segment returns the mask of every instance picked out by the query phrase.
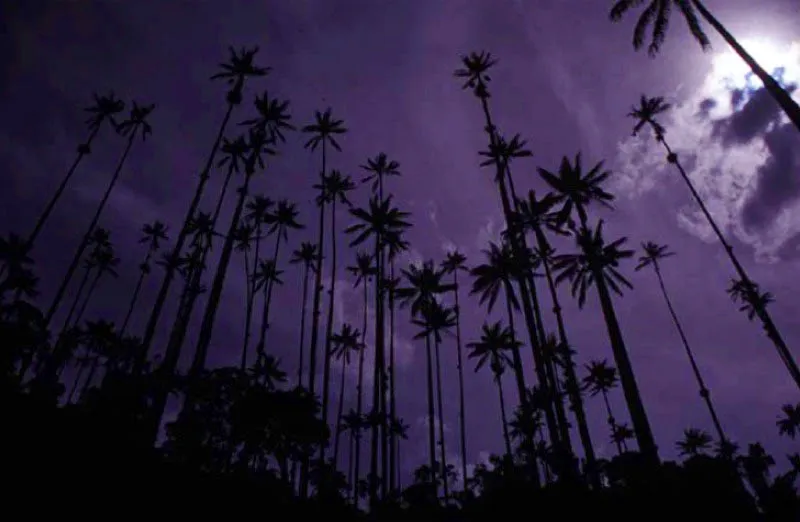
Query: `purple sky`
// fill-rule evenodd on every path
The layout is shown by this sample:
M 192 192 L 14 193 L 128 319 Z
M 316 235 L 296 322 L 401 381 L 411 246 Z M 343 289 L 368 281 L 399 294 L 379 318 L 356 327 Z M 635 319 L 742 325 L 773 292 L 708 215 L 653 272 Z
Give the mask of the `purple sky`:
M 625 115 L 641 93 L 664 96 L 679 106 L 665 121 L 671 139 L 755 280 L 777 297 L 770 311 L 793 352 L 799 357 L 800 320 L 792 300 L 800 290 L 795 268 L 800 250 L 800 135 L 785 127 L 772 104 L 751 93 L 731 110 L 731 88 L 720 88 L 719 55 L 728 49 L 712 34 L 715 53 L 703 54 L 676 17 L 661 56 L 654 61 L 631 50 L 632 18 L 614 26 L 607 19 L 608 2 L 588 0 L 484 1 L 265 1 L 191 2 L 2 2 L 0 41 L 0 163 L 7 188 L 0 196 L 2 230 L 28 231 L 85 136 L 80 109 L 88 104 L 92 92 L 112 89 L 124 99 L 159 105 L 151 118 L 154 134 L 145 144 L 137 143 L 103 220 L 123 261 L 119 280 L 107 282 L 89 313 L 120 320 L 143 253 L 136 241 L 142 224 L 160 218 L 176 232 L 224 110 L 224 86 L 207 81 L 231 45 L 261 45 L 258 62 L 274 69 L 267 79 L 249 83 L 247 97 L 263 91 L 290 100 L 295 123 L 309 123 L 314 110 L 330 106 L 350 130 L 330 165 L 360 179 L 359 165 L 382 150 L 401 163 L 402 177 L 388 181 L 399 205 L 413 213 L 412 250 L 403 262 L 442 257 L 451 244 L 459 246 L 473 264 L 484 261 L 480 251 L 500 231 L 501 215 L 491 173 L 478 167 L 477 151 L 487 146 L 477 101 L 451 76 L 462 53 L 486 48 L 500 60 L 494 71 L 492 109 L 504 134 L 522 133 L 535 155 L 513 166 L 518 186 L 543 188 L 534 167 L 555 168 L 562 155 L 583 151 L 586 164 L 604 159 L 615 172 L 612 186 L 619 199 L 615 213 L 603 213 L 610 236 L 627 235 L 633 248 L 646 239 L 668 244 L 678 255 L 664 263 L 665 278 L 729 436 L 742 444 L 760 439 L 781 461 L 793 443 L 778 438 L 775 423 L 780 405 L 799 397 L 767 338 L 729 300 L 724 290 L 732 273 L 722 251 L 696 216 L 686 188 L 665 165 L 651 138 L 632 140 Z M 684 427 L 712 429 L 652 272 L 634 273 L 632 262 L 625 269 L 636 288 L 615 304 L 662 454 L 670 459 Z M 40 240 L 36 253 L 44 302 L 50 299 L 124 145 L 122 139 L 102 132 L 92 155 L 83 165 Z M 708 0 L 708 5 L 740 39 L 764 39 L 784 52 L 777 61 L 800 81 L 800 45 L 787 50 L 800 19 L 795 0 Z M 297 201 L 308 229 L 289 238 L 291 248 L 316 237 L 312 185 L 319 160 L 302 149 L 303 140 L 294 134 L 257 181 L 255 193 Z M 424 352 L 405 323 L 398 332 L 400 414 L 414 427 L 406 447 L 409 470 L 424 459 Z M 470 373 L 467 388 L 470 461 L 502 448 L 496 392 L 489 375 Z M 214 335 L 213 363 L 236 362 L 243 323 L 244 281 L 238 257 L 230 273 Z M 604 324 L 593 294 L 580 312 L 564 288 L 561 293 L 570 336 L 581 361 L 611 357 Z M 292 268 L 284 274 L 285 286 L 278 293 L 269 343 L 291 371 L 296 365 L 300 272 Z M 449 454 L 457 454 L 457 391 L 453 342 L 443 346 Z M 338 319 L 360 325 L 361 299 L 349 282 L 339 284 Z M 599 403 L 588 398 L 593 437 L 602 456 L 612 452 Z M 464 337 L 473 340 L 485 315 L 474 300 L 464 306 Z M 157 276 L 143 290 L 147 303 L 154 298 Z M 340 266 L 353 264 L 352 252 L 341 252 Z M 244 104 L 234 120 L 241 121 L 253 112 Z M 626 421 L 620 392 L 613 404 Z M 137 330 L 145 320 L 143 313 L 134 318 Z M 365 202 L 366 187 L 352 199 Z

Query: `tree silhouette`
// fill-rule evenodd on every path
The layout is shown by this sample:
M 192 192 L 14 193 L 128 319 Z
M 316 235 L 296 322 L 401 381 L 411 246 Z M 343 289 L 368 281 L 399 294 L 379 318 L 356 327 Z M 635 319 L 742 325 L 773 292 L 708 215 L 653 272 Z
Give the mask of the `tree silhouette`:
M 300 335 L 298 355 L 298 373 L 297 382 L 302 383 L 304 365 L 305 331 L 305 326 L 307 313 L 308 285 L 311 273 L 313 272 L 318 254 L 317 247 L 313 243 L 307 242 L 303 242 L 299 248 L 293 252 L 289 264 L 303 264 L 303 271 L 302 299 L 300 325 Z
M 335 424 L 336 428 L 334 438 L 334 447 L 332 461 L 335 468 L 338 464 L 340 434 L 343 430 L 339 427 L 342 425 L 344 415 L 345 389 L 345 385 L 347 369 L 351 361 L 350 357 L 355 352 L 361 352 L 364 348 L 361 332 L 347 323 L 343 324 L 339 333 L 333 334 L 332 347 L 332 356 L 342 361 L 339 392 L 338 396 L 339 402 Z
M 701 454 L 711 448 L 712 438 L 709 434 L 701 430 L 695 429 L 686 429 L 684 432 L 684 439 L 676 443 L 676 446 L 682 456 L 686 456 L 693 457 Z
M 608 364 L 606 360 L 598 361 L 592 360 L 586 367 L 588 373 L 583 379 L 584 388 L 590 392 L 591 396 L 602 395 L 606 407 L 607 417 L 607 421 L 612 432 L 613 433 L 617 424 L 608 399 L 608 392 L 617 386 L 618 382 L 618 377 L 616 369 Z M 621 454 L 623 449 L 620 441 L 617 445 L 618 452 Z
M 641 14 L 635 27 L 633 41 L 634 48 L 638 50 L 644 45 L 646 32 L 649 26 L 653 26 L 648 52 L 652 58 L 657 55 L 665 39 L 672 7 L 678 7 L 694 38 L 705 51 L 711 49 L 711 44 L 697 16 L 698 11 L 703 19 L 716 30 L 765 86 L 766 90 L 777 103 L 800 132 L 800 105 L 792 99 L 790 92 L 782 87 L 775 78 L 756 61 L 739 42 L 706 7 L 700 0 L 651 0 L 648 5 Z M 641 0 L 617 0 L 610 12 L 610 19 L 615 22 L 620 20 L 627 12 L 639 7 L 645 2 Z
M 781 407 L 784 417 L 780 418 L 776 423 L 779 429 L 779 433 L 794 439 L 799 432 L 800 434 L 800 403 L 794 405 L 790 404 L 785 404 Z
M 151 271 L 151 261 L 153 256 L 160 250 L 162 241 L 167 241 L 167 226 L 158 220 L 150 224 L 145 224 L 142 228 L 143 237 L 139 241 L 140 244 L 147 244 L 147 249 L 144 258 L 139 266 L 140 274 L 131 297 L 128 309 L 120 327 L 120 335 L 124 335 L 138 300 L 139 296 L 144 280 Z

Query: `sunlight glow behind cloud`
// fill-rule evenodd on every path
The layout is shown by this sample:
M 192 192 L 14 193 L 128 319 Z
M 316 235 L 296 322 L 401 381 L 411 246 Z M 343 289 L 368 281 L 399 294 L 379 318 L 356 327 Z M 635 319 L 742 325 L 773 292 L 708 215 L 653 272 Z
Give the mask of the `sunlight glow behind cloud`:
M 675 150 L 709 209 L 724 231 L 751 246 L 760 260 L 773 261 L 785 254 L 787 242 L 794 243 L 800 235 L 800 200 L 793 194 L 792 179 L 800 178 L 800 140 L 785 114 L 775 114 L 776 106 L 744 62 L 730 50 L 713 57 L 712 67 L 702 85 L 693 93 L 680 92 L 666 98 L 673 106 L 672 110 L 661 118 L 669 144 Z M 670 183 L 684 191 L 683 206 L 676 208 L 676 218 L 681 227 L 705 241 L 713 241 L 712 232 L 673 169 L 666 163 L 664 150 L 649 134 L 627 138 L 619 144 L 614 191 L 635 198 Z M 761 41 L 745 41 L 744 45 L 762 65 L 785 85 L 800 85 L 800 42 L 782 46 Z M 793 92 L 794 99 L 800 100 L 799 88 Z M 775 180 L 779 168 L 782 179 Z M 778 140 L 790 140 L 789 146 Z

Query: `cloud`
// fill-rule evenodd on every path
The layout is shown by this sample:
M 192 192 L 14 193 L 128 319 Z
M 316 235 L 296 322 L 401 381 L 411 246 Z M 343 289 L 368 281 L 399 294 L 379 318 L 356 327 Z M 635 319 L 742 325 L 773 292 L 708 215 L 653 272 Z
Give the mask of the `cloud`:
M 765 88 L 754 80 L 751 74 L 731 77 L 723 70 L 712 69 L 702 86 L 695 93 L 674 95 L 673 109 L 662 118 L 669 146 L 676 152 L 690 179 L 723 232 L 752 247 L 757 258 L 763 261 L 773 261 L 788 255 L 785 246 L 800 233 L 800 135 Z M 651 137 L 631 137 L 618 144 L 617 171 L 611 187 L 617 194 L 637 197 L 661 188 L 675 186 L 675 192 L 659 190 L 658 197 L 675 198 L 677 222 L 681 227 L 705 241 L 716 241 L 713 232 L 674 168 L 665 161 L 665 150 Z M 800 45 L 795 44 L 788 50 L 784 62 L 789 66 L 775 70 L 774 75 L 783 80 L 796 100 L 800 100 L 800 94 L 794 86 L 800 82 Z
M 494 217 L 490 216 L 487 220 L 484 226 L 480 228 L 477 234 L 475 242 L 476 249 L 481 251 L 487 248 L 490 242 L 499 243 L 501 238 L 501 233 L 503 229 L 503 224 L 502 220 L 496 219 Z

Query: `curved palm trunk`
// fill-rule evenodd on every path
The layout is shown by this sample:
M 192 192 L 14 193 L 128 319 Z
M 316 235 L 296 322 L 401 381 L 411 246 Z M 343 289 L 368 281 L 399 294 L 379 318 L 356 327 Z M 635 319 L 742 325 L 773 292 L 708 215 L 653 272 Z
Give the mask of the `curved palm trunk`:
M 467 491 L 467 459 L 466 436 L 466 430 L 464 386 L 462 343 L 461 336 L 459 298 L 457 270 L 454 273 L 454 292 L 456 319 L 457 364 L 458 377 L 459 387 L 460 433 L 462 480 L 463 491 Z
M 431 480 L 434 486 L 436 495 L 438 496 L 438 489 L 436 475 L 437 475 L 436 458 L 436 439 L 435 426 L 434 395 L 433 366 L 430 334 L 426 335 L 426 365 L 427 387 L 427 404 L 429 451 L 429 463 L 431 470 Z
M 616 428 L 616 423 L 610 403 L 608 399 L 608 394 L 606 390 L 602 390 L 602 394 L 608 416 L 607 419 L 612 435 L 612 437 L 617 447 L 618 454 L 622 454 L 626 448 L 624 448 L 622 442 L 613 436 Z
M 199 181 L 177 238 L 176 243 L 170 254 L 166 267 L 165 274 L 142 338 L 142 348 L 136 359 L 134 367 L 134 374 L 139 375 L 144 369 L 156 329 L 172 283 L 175 277 L 177 262 L 183 250 L 189 234 L 189 225 L 196 213 L 206 186 L 210 178 L 210 172 L 226 128 L 232 114 L 235 103 L 228 103 L 227 110 L 219 129 L 204 167 L 200 175 Z M 238 81 L 233 90 L 241 90 L 242 81 Z
M 342 359 L 341 373 L 341 377 L 339 389 L 339 400 L 334 430 L 334 441 L 333 464 L 334 468 L 338 469 L 339 444 L 340 442 L 340 428 L 343 415 L 345 398 L 344 394 L 345 390 L 346 362 L 346 358 L 344 356 Z
M 265 282 L 264 291 L 260 335 L 259 341 L 257 347 L 258 356 L 263 356 L 266 352 L 266 333 L 269 328 L 269 317 L 271 306 L 271 302 L 274 280 L 269 279 Z M 273 257 L 273 265 L 276 271 L 280 248 L 281 238 L 283 232 L 282 228 L 278 228 L 276 235 L 276 242 Z
M 508 427 L 507 417 L 505 405 L 503 388 L 501 379 L 501 375 L 495 375 L 495 380 L 498 390 L 500 405 L 501 419 L 503 431 L 504 442 L 507 456 L 509 459 L 513 457 L 513 453 L 511 443 Z
M 388 301 L 389 319 L 389 366 L 388 370 L 389 384 L 389 417 L 393 422 L 397 417 L 395 385 L 395 297 L 393 286 L 389 291 Z M 389 430 L 389 491 L 395 492 L 400 482 L 399 471 L 399 440 L 393 430 Z M 394 280 L 395 274 L 395 270 L 394 259 L 389 259 L 390 280 Z
M 197 378 L 204 369 L 217 312 L 229 263 L 231 258 L 236 228 L 240 221 L 253 172 L 248 170 L 245 175 L 245 181 L 240 189 L 236 208 L 232 217 L 215 276 L 209 295 L 200 330 L 194 358 L 189 373 L 190 379 L 193 377 Z
M 565 365 L 566 388 L 570 401 L 571 410 L 575 416 L 579 435 L 584 451 L 589 478 L 593 486 L 600 487 L 600 482 L 597 473 L 597 463 L 584 406 L 567 335 L 564 321 L 549 260 L 543 255 L 542 261 L 553 306 L 553 312 L 556 318 L 559 340 L 566 348 L 564 353 Z M 546 253 L 549 249 L 549 245 L 541 228 L 537 226 L 534 230 L 540 252 Z
M 336 199 L 334 198 L 331 203 L 331 225 L 330 229 L 331 241 L 331 283 L 330 281 L 327 321 L 324 346 L 324 360 L 322 390 L 322 421 L 327 426 L 328 418 L 330 375 L 332 362 L 331 341 L 333 330 L 335 299 L 337 257 L 336 244 Z M 322 444 L 320 450 L 320 459 L 324 462 L 326 449 L 326 445 Z M 338 428 L 336 432 L 338 435 Z
M 62 196 L 70 180 L 76 171 L 78 166 L 86 155 L 90 154 L 91 145 L 98 133 L 100 127 L 96 126 L 92 131 L 84 144 L 85 148 L 83 146 L 79 147 L 77 156 L 73 163 L 58 187 L 55 193 L 46 206 L 36 223 L 26 242 L 26 247 L 31 250 L 37 238 L 53 211 L 57 203 Z
M 687 185 L 700 208 L 726 252 L 740 278 L 748 287 L 754 284 L 733 252 L 733 247 L 728 243 L 715 221 L 712 217 L 676 155 L 669 146 L 662 134 L 657 137 L 668 153 L 668 161 L 675 165 L 684 181 Z M 780 356 L 796 385 L 800 389 L 800 369 L 779 332 L 765 306 L 757 301 L 754 305 L 755 312 L 761 321 L 768 338 L 773 342 Z
M 703 17 L 723 38 L 746 63 L 752 71 L 762 82 L 766 89 L 797 129 L 800 131 L 800 105 L 792 99 L 791 95 L 764 69 L 758 63 L 711 13 L 700 0 L 692 0 L 693 4 Z
M 449 486 L 447 482 L 447 468 L 446 449 L 444 423 L 442 388 L 440 357 L 440 341 L 434 336 L 434 348 L 437 395 L 437 402 L 439 425 L 439 437 L 443 485 L 443 493 L 445 499 L 449 498 Z
M 299 354 L 298 371 L 298 385 L 302 385 L 302 379 L 304 367 L 304 361 L 305 327 L 307 312 L 308 291 L 308 287 L 310 275 L 310 265 L 306 265 L 304 275 L 302 289 L 303 294 L 302 298 L 300 326 Z
M 540 345 L 535 330 L 535 320 L 530 296 L 525 279 L 521 277 L 518 282 L 522 304 L 522 309 L 530 341 L 534 363 L 534 367 L 539 385 L 546 389 L 550 389 L 551 385 L 548 380 Z M 496 178 L 506 225 L 511 230 L 516 229 L 515 221 L 511 219 L 512 209 L 506 185 L 506 173 L 504 167 L 498 164 Z M 553 447 L 560 447 L 558 425 L 552 404 L 548 403 L 544 408 L 545 417 L 550 440 Z M 491 146 L 497 146 L 497 133 L 489 111 L 488 102 L 485 98 L 481 98 L 481 105 L 485 120 Z M 526 251 L 523 234 L 509 234 L 512 251 L 517 258 L 523 258 L 522 253 Z
M 359 352 L 357 386 L 357 398 L 356 413 L 360 419 L 363 412 L 363 385 L 364 367 L 366 347 L 366 339 L 368 324 L 368 286 L 366 278 L 362 283 L 364 288 L 363 296 L 364 300 L 362 340 L 362 348 Z M 350 483 L 353 490 L 353 503 L 357 502 L 358 497 L 357 486 L 360 479 L 361 443 L 361 426 L 355 431 L 351 431 L 351 437 L 353 438 L 354 452 L 354 480 Z
M 140 274 L 135 287 L 125 316 L 120 329 L 120 336 L 124 335 L 126 331 L 139 297 L 146 275 L 145 270 L 140 270 Z M 142 263 L 142 266 L 149 264 L 153 251 L 152 249 L 149 249 Z
M 84 235 L 78 248 L 75 253 L 64 278 L 49 308 L 45 317 L 45 325 L 49 324 L 63 299 L 67 288 L 90 242 L 91 235 L 97 226 L 98 222 L 111 194 L 117 183 L 137 133 L 134 128 L 130 134 L 127 144 L 114 172 L 107 188 Z
M 653 267 L 659 283 L 665 301 L 673 322 L 680 337 L 690 362 L 691 367 L 699 388 L 700 394 L 707 406 L 720 441 L 724 443 L 728 441 L 710 397 L 710 393 L 703 379 L 691 348 L 667 292 L 658 263 L 658 261 L 654 260 Z

